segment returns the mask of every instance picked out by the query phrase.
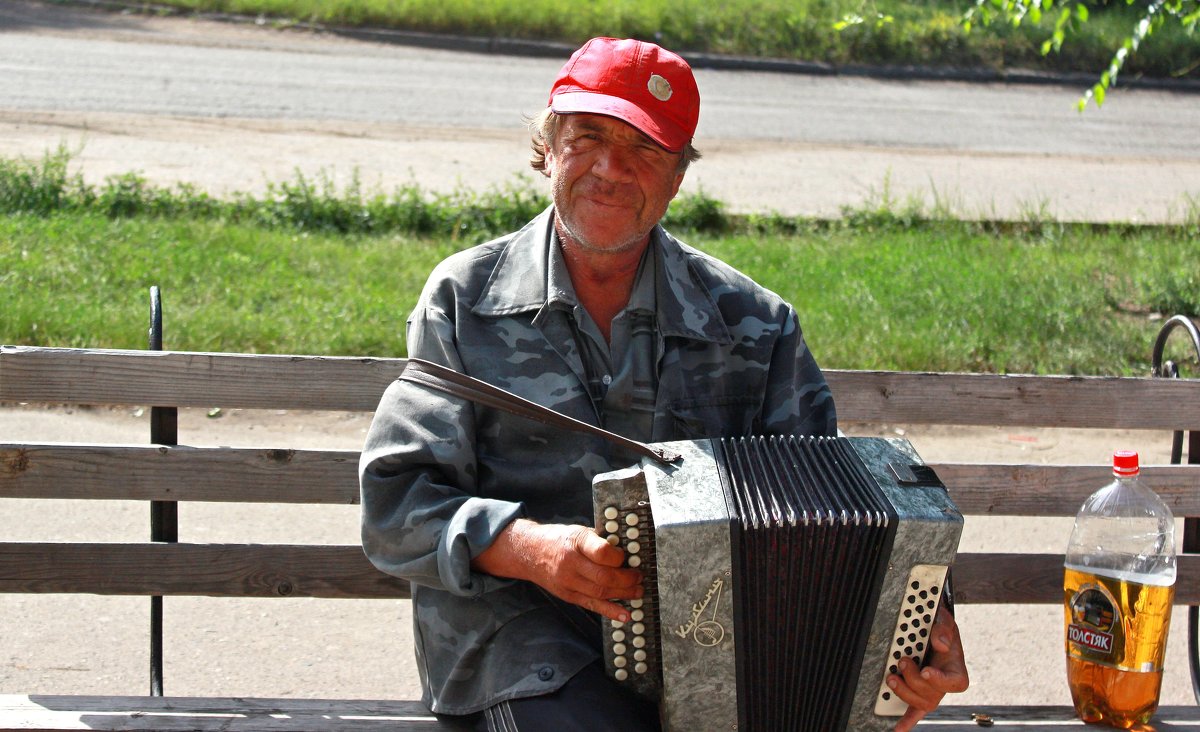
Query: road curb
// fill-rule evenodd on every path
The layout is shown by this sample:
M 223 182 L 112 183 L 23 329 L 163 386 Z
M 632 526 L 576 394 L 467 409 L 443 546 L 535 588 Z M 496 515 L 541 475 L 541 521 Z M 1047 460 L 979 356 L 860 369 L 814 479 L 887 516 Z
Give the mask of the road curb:
M 246 25 L 269 26 L 279 29 L 323 33 L 356 40 L 474 53 L 567 59 L 577 46 L 559 42 L 432 33 L 381 28 L 340 26 L 229 13 L 198 12 L 182 8 L 132 0 L 53 0 L 54 4 L 95 8 L 111 11 L 187 17 Z M 698 52 L 680 52 L 694 68 L 739 71 L 773 72 L 821 76 L 844 76 L 905 81 L 935 81 L 1069 86 L 1086 89 L 1097 83 L 1098 75 L 1084 72 L 1050 72 L 1016 69 L 930 67 L 917 65 L 839 65 L 810 61 L 711 54 Z M 1200 91 L 1200 80 L 1121 76 L 1118 88 L 1163 90 L 1195 93 Z

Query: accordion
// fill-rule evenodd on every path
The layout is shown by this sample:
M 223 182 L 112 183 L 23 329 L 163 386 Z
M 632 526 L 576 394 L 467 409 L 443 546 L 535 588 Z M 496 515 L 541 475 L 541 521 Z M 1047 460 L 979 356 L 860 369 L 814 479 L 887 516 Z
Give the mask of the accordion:
M 887 438 L 757 437 L 662 444 L 683 457 L 672 465 L 645 459 L 637 466 L 597 475 L 592 484 L 596 527 L 603 538 L 625 549 L 627 564 L 643 570 L 644 599 L 624 603 L 631 611 L 631 622 L 606 624 L 605 659 L 609 675 L 639 694 L 658 702 L 666 731 L 745 730 L 752 732 L 867 732 L 890 729 L 907 706 L 886 687 L 885 678 L 905 655 L 921 662 L 929 646 L 929 634 L 938 605 L 949 600 L 946 579 L 957 550 L 963 520 L 940 481 L 905 440 Z

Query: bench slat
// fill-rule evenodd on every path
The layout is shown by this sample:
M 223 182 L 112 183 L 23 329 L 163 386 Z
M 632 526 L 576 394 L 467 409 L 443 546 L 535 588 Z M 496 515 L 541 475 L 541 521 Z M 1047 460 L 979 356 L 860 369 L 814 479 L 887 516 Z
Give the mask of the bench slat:
M 405 359 L 55 348 L 0 346 L 0 401 L 280 409 L 374 410 L 385 388 L 401 372 Z M 1172 429 L 1200 427 L 1179 422 L 1187 417 L 1200 423 L 1200 390 L 1193 379 L 1167 379 L 828 370 L 826 374 L 835 395 L 841 420 L 877 423 L 993 425 L 1092 428 Z
M 184 544 L 142 543 L 82 543 L 0 542 L 0 592 L 33 593 L 86 593 L 104 595 L 171 595 L 248 597 L 411 598 L 408 583 L 380 572 L 372 566 L 359 546 Z
M 409 584 L 378 571 L 368 562 L 359 546 L 155 544 L 0 542 L 0 592 L 37 593 L 86 593 L 104 595 L 181 595 L 267 597 L 378 598 L 409 598 Z M 1062 601 L 1062 554 L 963 553 L 958 556 L 954 571 L 956 602 L 979 604 L 1056 604 Z M 1200 583 L 1182 580 L 1176 584 L 1176 604 L 1200 604 Z M 1179 556 L 1179 576 L 1186 578 L 1200 577 L 1200 555 Z
M 1195 379 L 1161 379 L 1145 377 L 1090 377 L 826 370 L 841 421 L 892 424 L 1006 425 L 1011 426 L 1073 428 L 1188 429 L 1200 426 L 1200 390 Z
M 984 729 L 973 720 L 972 714 L 985 715 L 993 721 L 992 729 L 1018 729 L 1024 732 L 1060 732 L 1064 729 L 1105 729 L 1084 724 L 1075 717 L 1073 709 L 1069 706 L 993 706 L 989 705 L 969 706 L 951 705 L 940 707 L 918 726 L 918 730 L 936 730 L 940 732 L 979 732 Z M 1174 730 L 1194 730 L 1200 726 L 1200 708 L 1193 706 L 1165 706 L 1160 708 L 1152 721 L 1153 728 L 1162 732 Z
M 455 730 L 466 732 L 471 727 L 437 720 L 419 701 L 231 698 L 35 695 L 0 695 L 0 730 L 129 730 L 263 732 L 332 732 L 366 730 L 401 730 L 405 732 L 425 732 Z
M 358 504 L 358 451 L 322 451 L 282 449 L 135 445 L 33 444 L 0 443 L 0 497 L 27 498 L 295 503 Z
M 963 553 L 958 555 L 953 570 L 955 601 L 974 604 L 1058 604 L 1063 602 L 1063 554 L 1050 554 Z M 1200 605 L 1200 583 L 1194 580 L 1200 576 L 1200 555 L 1182 555 L 1177 558 L 1178 576 L 1183 579 L 1177 581 L 1175 587 L 1175 605 Z
M 132 696 L 0 695 L 0 728 L 18 730 L 178 730 L 248 732 L 291 730 L 298 732 L 350 732 L 385 729 L 418 732 L 453 730 L 464 732 L 471 728 L 436 719 L 417 701 L 364 700 L 280 699 L 231 697 L 148 697 Z M 1028 732 L 1059 732 L 1064 729 L 1092 729 L 1076 719 L 1070 706 L 979 706 L 952 705 L 939 708 L 917 727 L 944 732 L 978 732 L 981 728 L 971 715 L 984 715 L 993 721 L 993 729 L 1018 729 Z M 1196 729 L 1200 724 L 1200 708 L 1193 706 L 1163 706 L 1153 718 L 1154 728 L 1162 732 Z
M 90 349 L 45 348 L 2 346 L 0 350 L 0 401 L 75 404 L 153 405 L 157 406 L 374 411 L 387 385 L 401 373 L 405 359 Z
M 134 445 L 0 443 L 0 497 L 27 498 L 358 504 L 357 451 Z M 935 463 L 933 467 L 950 489 L 956 505 L 966 515 L 1073 516 L 1086 496 L 1112 479 L 1110 466 Z M 1142 479 L 1166 501 L 1177 517 L 1200 516 L 1200 465 L 1144 466 Z
M 1111 465 L 1046 465 L 943 463 L 931 463 L 938 476 L 947 486 L 956 505 L 964 515 L 1074 516 L 1087 496 L 1113 480 Z M 1176 517 L 1200 517 L 1200 465 L 1156 465 L 1142 467 L 1141 480 L 1166 502 Z

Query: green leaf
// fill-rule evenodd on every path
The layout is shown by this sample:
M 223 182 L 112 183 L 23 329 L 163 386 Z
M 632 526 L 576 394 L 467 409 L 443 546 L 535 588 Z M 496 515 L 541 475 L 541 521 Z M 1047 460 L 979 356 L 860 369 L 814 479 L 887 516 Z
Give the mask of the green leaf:
M 853 25 L 861 25 L 864 21 L 862 17 L 855 14 L 847 14 L 839 21 L 834 24 L 834 29 L 838 31 L 842 31 Z
M 1074 7 L 1075 13 L 1075 17 L 1081 22 L 1087 23 L 1089 17 L 1089 12 L 1087 8 L 1084 4 L 1079 4 Z
M 1092 90 L 1094 98 L 1098 107 L 1102 106 L 1105 100 L 1106 88 L 1106 84 L 1102 83 L 1097 83 Z

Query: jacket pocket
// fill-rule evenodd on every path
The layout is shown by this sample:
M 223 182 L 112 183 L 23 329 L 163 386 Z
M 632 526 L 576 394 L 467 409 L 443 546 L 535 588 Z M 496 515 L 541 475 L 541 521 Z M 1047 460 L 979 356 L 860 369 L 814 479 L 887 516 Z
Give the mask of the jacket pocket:
M 752 435 L 759 411 L 759 400 L 751 396 L 739 395 L 719 395 L 715 396 L 675 400 L 669 407 L 675 433 L 671 439 L 696 439 Z

